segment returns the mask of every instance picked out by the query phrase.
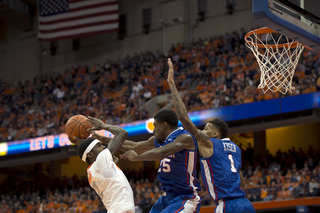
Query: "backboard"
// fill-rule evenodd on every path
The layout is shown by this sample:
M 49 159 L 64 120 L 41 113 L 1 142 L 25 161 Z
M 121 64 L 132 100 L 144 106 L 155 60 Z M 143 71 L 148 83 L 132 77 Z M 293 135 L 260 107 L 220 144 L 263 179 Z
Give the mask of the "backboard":
M 320 53 L 320 0 L 252 0 L 252 10 L 254 18 L 262 25 L 276 31 L 309 47 L 315 51 Z

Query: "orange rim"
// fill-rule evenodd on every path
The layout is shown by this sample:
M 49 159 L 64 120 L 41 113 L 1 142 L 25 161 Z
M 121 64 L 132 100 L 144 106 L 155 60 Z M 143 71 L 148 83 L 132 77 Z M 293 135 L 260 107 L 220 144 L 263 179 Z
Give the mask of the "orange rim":
M 303 45 L 304 47 L 312 51 L 313 49 L 296 41 L 295 42 L 280 44 L 276 45 L 272 45 L 266 44 L 266 45 L 254 43 L 254 42 L 248 40 L 247 38 L 252 35 L 255 34 L 262 34 L 273 33 L 280 34 L 280 33 L 271 29 L 267 27 L 263 27 L 265 28 L 256 29 L 249 32 L 245 35 L 245 40 L 248 45 L 253 46 L 257 46 L 261 48 L 265 48 L 268 47 L 273 48 L 273 49 L 286 47 L 286 48 L 290 47 L 291 48 L 296 48 L 298 45 L 299 44 Z

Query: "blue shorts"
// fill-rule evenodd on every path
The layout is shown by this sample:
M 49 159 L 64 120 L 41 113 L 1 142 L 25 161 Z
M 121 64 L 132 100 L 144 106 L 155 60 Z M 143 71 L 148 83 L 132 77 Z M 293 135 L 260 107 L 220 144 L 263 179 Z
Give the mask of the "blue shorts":
M 191 213 L 196 212 L 198 213 L 200 211 L 201 203 L 201 199 L 198 195 L 197 193 L 193 194 L 183 195 L 177 195 L 170 193 L 166 193 L 166 196 L 161 196 L 152 207 L 152 208 L 149 213 L 171 213 L 186 212 Z
M 253 206 L 249 200 L 245 197 L 239 197 L 241 198 L 229 199 L 231 200 L 220 199 L 217 206 L 214 211 L 214 213 L 254 213 L 256 212 Z

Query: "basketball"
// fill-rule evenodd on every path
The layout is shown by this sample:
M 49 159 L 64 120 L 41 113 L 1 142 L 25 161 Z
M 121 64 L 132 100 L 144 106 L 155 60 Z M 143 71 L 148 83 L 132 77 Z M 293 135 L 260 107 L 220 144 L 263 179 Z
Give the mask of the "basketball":
M 86 117 L 82 115 L 75 115 L 68 119 L 65 128 L 67 134 L 70 138 L 75 139 L 74 136 L 80 139 L 86 139 L 91 134 L 86 130 L 92 127 L 92 124 L 88 121 L 86 121 Z

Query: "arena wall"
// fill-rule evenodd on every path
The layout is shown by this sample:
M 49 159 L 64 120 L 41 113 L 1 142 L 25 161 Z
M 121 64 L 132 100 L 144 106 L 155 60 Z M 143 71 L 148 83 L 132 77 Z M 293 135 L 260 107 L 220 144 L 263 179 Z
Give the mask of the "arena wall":
M 275 155 L 280 148 L 283 152 L 294 147 L 297 152 L 300 146 L 306 152 L 311 145 L 315 150 L 319 150 L 320 132 L 319 134 L 320 123 L 313 123 L 311 124 L 298 125 L 283 127 L 275 128 L 266 130 L 266 140 L 267 148 L 270 152 L 270 154 Z
M 119 0 L 119 7 L 120 8 L 119 15 L 127 14 L 127 37 L 123 40 L 118 40 L 117 33 L 107 34 L 96 36 L 92 36 L 81 38 L 80 49 L 76 52 L 72 50 L 72 39 L 58 41 L 58 50 L 55 56 L 50 55 L 50 42 L 39 42 L 36 35 L 37 27 L 37 18 L 34 16 L 34 27 L 33 31 L 25 33 L 3 22 L 1 24 L 0 49 L 1 53 L 0 58 L 0 76 L 2 80 L 10 82 L 27 79 L 32 80 L 42 69 L 42 73 L 51 72 L 63 72 L 67 68 L 78 64 L 91 66 L 95 63 L 103 64 L 108 59 L 115 59 L 119 56 L 123 57 L 128 54 L 131 55 L 135 52 L 139 52 L 148 50 L 153 52 L 167 50 L 171 47 L 171 44 L 179 42 L 187 42 L 193 38 L 206 38 L 216 35 L 220 35 L 240 29 L 243 26 L 246 32 L 258 25 L 252 16 L 251 11 L 251 0 L 238 0 L 235 12 L 231 15 L 226 13 L 225 5 L 225 1 L 207 1 L 207 14 L 204 22 L 200 22 L 196 21 L 198 17 L 198 10 L 197 1 L 186 0 L 166 1 L 153 0 L 149 1 L 141 0 L 129 1 Z M 149 34 L 143 34 L 142 19 L 142 9 L 151 8 L 151 28 Z M 167 23 L 164 30 L 163 24 L 158 21 L 163 18 Z M 174 22 L 173 18 L 182 18 L 182 22 Z

